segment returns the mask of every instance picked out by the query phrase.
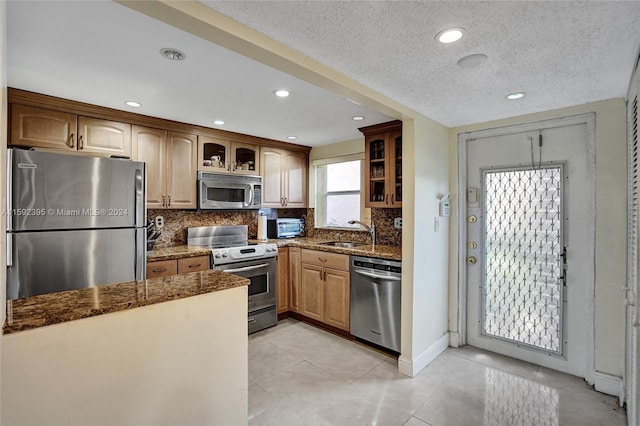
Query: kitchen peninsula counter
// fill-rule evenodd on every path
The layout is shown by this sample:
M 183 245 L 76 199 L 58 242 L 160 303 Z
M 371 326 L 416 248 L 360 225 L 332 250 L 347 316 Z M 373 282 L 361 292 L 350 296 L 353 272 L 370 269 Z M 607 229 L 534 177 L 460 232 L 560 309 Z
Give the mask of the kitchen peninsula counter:
M 7 334 L 110 313 L 134 309 L 140 307 L 248 285 L 250 281 L 248 279 L 214 270 L 208 270 L 157 278 L 112 284 L 54 293 L 7 301 L 7 316 L 3 329 L 3 334 Z

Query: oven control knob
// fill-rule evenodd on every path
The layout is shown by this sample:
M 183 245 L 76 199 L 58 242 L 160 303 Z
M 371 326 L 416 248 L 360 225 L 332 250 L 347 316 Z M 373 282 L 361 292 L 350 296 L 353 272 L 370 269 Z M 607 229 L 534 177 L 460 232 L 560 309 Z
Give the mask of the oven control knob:
M 217 253 L 213 256 L 216 258 L 220 258 L 221 257 L 220 254 Z
M 222 253 L 222 257 L 225 258 L 227 258 L 228 257 L 226 253 Z

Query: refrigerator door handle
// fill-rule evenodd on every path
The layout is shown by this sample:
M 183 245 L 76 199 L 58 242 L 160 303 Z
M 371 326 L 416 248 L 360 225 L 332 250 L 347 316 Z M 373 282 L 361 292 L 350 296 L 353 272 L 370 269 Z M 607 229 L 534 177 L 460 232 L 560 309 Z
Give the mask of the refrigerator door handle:
M 13 230 L 12 217 L 12 193 L 13 181 L 12 177 L 13 173 L 13 150 L 9 149 L 7 152 L 7 185 L 6 192 L 7 196 L 6 201 L 6 209 L 4 213 L 6 214 L 6 222 L 7 230 Z
M 13 266 L 13 234 L 11 233 L 7 233 L 6 236 L 7 248 L 6 246 L 7 252 L 7 267 Z
M 145 193 L 145 166 L 143 165 L 142 167 L 135 170 L 135 191 L 136 195 L 135 206 L 135 226 L 140 227 L 145 226 L 146 222 L 146 209 L 144 193 Z
M 147 255 L 146 246 L 146 228 L 143 228 L 136 230 L 136 263 L 135 280 L 141 280 L 146 279 L 146 253 Z

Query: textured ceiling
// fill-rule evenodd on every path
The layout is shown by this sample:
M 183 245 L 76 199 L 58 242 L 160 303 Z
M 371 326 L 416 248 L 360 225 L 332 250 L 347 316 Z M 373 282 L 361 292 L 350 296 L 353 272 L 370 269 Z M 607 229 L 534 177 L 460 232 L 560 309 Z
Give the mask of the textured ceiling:
M 555 1 L 551 2 L 353 1 L 207 1 L 203 3 L 445 125 L 451 127 L 625 96 L 640 41 L 640 2 Z M 144 105 L 133 112 L 212 127 L 215 119 L 225 120 L 223 129 L 286 141 L 289 134 L 299 137 L 294 143 L 315 146 L 361 137 L 357 127 L 388 121 L 389 117 L 223 48 L 111 1 L 8 1 L 7 6 L 7 77 L 9 86 L 125 110 L 124 100 L 137 100 Z M 433 40 L 437 31 L 454 26 L 466 28 L 465 38 L 446 46 Z M 188 60 L 176 64 L 163 59 L 157 52 L 165 46 L 184 50 Z M 479 53 L 489 56 L 487 61 L 475 68 L 461 68 L 455 64 L 461 57 Z M 507 101 L 504 96 L 513 91 L 527 91 L 528 97 L 518 101 Z M 272 92 L 283 86 L 293 93 L 288 99 L 275 98 Z M 351 121 L 353 115 L 367 116 L 364 122 Z
M 553 1 L 543 2 L 523 1 L 465 2 L 449 1 L 203 1 L 210 7 L 341 72 L 445 125 L 452 127 L 625 96 L 640 43 L 640 3 L 636 1 Z M 462 27 L 466 29 L 465 37 L 456 43 L 445 45 L 436 42 L 434 36 L 447 27 Z M 489 60 L 474 68 L 460 68 L 456 63 L 461 57 L 479 53 L 487 55 Z M 517 101 L 506 101 L 505 96 L 514 91 L 525 91 L 529 96 Z

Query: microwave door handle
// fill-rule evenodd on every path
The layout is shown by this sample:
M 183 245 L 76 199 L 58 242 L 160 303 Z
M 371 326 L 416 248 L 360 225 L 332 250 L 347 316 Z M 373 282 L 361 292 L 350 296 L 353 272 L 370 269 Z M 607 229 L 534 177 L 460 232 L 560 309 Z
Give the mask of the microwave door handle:
M 249 197 L 248 206 L 251 206 L 253 203 L 254 193 L 253 186 L 249 186 Z
M 240 272 L 249 271 L 257 269 L 268 266 L 270 264 L 266 263 L 262 263 L 264 264 L 260 264 L 241 268 L 231 269 L 223 269 L 220 271 L 228 273 Z

